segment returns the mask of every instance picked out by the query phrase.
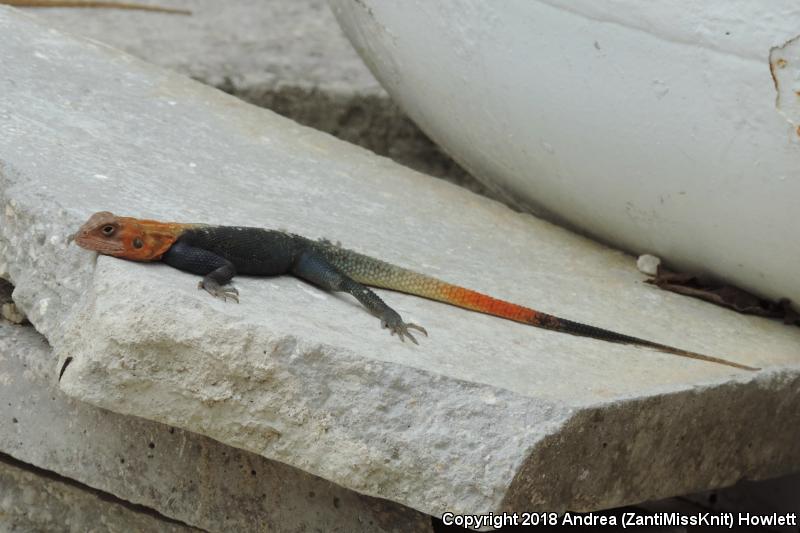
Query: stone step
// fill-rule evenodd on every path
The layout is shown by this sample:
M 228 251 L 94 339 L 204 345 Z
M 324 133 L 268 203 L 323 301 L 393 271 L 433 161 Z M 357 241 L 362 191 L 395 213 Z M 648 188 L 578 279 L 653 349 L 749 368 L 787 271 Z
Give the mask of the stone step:
M 133 416 L 123 416 L 70 398 L 58 389 L 58 371 L 52 351 L 44 338 L 31 327 L 16 326 L 0 320 L 0 445 L 0 454 L 67 478 L 130 503 L 154 510 L 164 516 L 213 532 L 256 532 L 260 531 L 291 532 L 320 530 L 343 533 L 358 532 L 430 531 L 430 518 L 391 502 L 363 496 L 297 469 L 184 430 Z M 84 518 L 90 526 L 99 516 L 90 512 Z M 153 531 L 158 529 L 125 528 L 116 531 Z M 75 531 L 96 531 L 87 527 L 71 529 Z

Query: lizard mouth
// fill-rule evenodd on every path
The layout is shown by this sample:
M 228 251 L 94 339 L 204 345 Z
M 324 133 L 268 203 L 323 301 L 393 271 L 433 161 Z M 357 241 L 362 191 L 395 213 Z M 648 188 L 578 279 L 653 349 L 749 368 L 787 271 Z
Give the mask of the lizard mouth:
M 110 255 L 116 255 L 124 252 L 124 246 L 120 243 L 111 243 L 85 236 L 75 236 L 74 242 L 83 248 L 103 254 Z

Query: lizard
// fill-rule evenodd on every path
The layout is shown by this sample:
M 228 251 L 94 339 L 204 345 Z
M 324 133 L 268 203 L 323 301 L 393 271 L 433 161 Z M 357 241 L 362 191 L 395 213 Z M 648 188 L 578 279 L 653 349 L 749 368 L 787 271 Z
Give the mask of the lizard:
M 191 15 L 191 11 L 183 9 L 171 8 L 160 6 L 135 3 L 103 1 L 78 0 L 0 0 L 0 4 L 3 4 L 18 7 L 42 7 L 97 8 L 105 8 L 149 11 L 176 14 Z
M 324 239 L 315 240 L 287 232 L 253 227 L 228 226 L 160 221 L 121 216 L 104 211 L 93 214 L 71 237 L 81 247 L 97 253 L 140 262 L 160 261 L 180 270 L 203 276 L 197 287 L 223 300 L 239 301 L 238 289 L 228 285 L 235 275 L 272 276 L 290 274 L 326 290 L 349 293 L 381 321 L 381 325 L 403 341 L 408 337 L 414 344 L 418 343 L 411 330 L 428 336 L 424 327 L 405 321 L 368 286 L 401 292 L 549 330 L 616 343 L 640 346 L 671 354 L 748 370 L 760 369 L 731 361 L 689 351 L 569 320 L 496 298 L 347 249 Z

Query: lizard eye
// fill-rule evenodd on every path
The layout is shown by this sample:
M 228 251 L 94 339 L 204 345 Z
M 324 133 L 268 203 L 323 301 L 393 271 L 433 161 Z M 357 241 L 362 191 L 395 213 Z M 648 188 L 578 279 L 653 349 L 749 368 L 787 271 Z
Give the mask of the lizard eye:
M 101 230 L 104 235 L 109 236 L 113 235 L 115 228 L 113 225 L 105 225 Z

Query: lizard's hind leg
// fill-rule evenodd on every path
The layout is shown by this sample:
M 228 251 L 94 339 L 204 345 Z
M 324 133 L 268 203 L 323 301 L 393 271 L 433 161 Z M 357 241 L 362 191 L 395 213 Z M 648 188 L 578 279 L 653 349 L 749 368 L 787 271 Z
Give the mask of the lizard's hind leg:
M 416 324 L 403 322 L 399 314 L 391 308 L 376 294 L 366 286 L 354 280 L 339 270 L 320 254 L 314 251 L 304 251 L 292 267 L 292 274 L 329 291 L 337 291 L 349 293 L 354 297 L 369 311 L 380 319 L 382 327 L 389 329 L 392 335 L 397 334 L 402 342 L 406 336 L 415 344 L 419 344 L 408 329 L 414 329 L 421 332 L 427 336 L 426 329 Z

